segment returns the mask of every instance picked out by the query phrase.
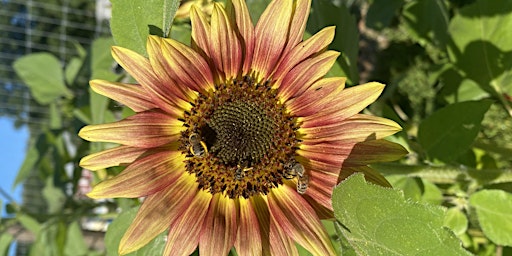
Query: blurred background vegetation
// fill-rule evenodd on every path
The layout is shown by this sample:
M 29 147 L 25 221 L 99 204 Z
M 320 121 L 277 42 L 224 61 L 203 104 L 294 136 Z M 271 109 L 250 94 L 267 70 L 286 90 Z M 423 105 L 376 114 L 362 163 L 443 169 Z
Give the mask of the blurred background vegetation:
M 512 255 L 512 88 L 512 2 L 505 0 L 313 0 L 307 31 L 311 35 L 327 25 L 336 25 L 336 37 L 331 47 L 342 53 L 330 75 L 347 76 L 349 86 L 377 80 L 388 85 L 380 100 L 364 111 L 392 119 L 402 125 L 403 131 L 390 138 L 408 149 L 410 154 L 398 163 L 372 165 L 409 199 L 445 209 L 444 225 L 450 229 L 468 251 L 478 255 Z M 5 208 L 8 214 L 0 220 L 0 254 L 31 255 L 115 255 L 122 231 L 139 202 L 135 199 L 118 199 L 93 201 L 84 196 L 93 183 L 123 170 L 118 167 L 92 173 L 77 166 L 81 157 L 112 145 L 85 142 L 75 135 L 83 125 L 111 122 L 133 114 L 131 110 L 91 91 L 88 85 L 90 79 L 126 81 L 130 79 L 110 56 L 110 45 L 119 44 L 143 52 L 144 45 L 135 45 L 118 35 L 134 28 L 110 18 L 111 5 L 108 1 L 70 0 L 5 0 L 0 3 L 0 116 L 10 118 L 16 127 L 28 127 L 30 133 L 25 160 L 13 185 L 24 187 L 22 202 L 12 201 L 5 191 L 0 198 L 0 209 Z M 184 2 L 173 23 L 169 36 L 188 45 L 190 38 L 190 23 Z M 264 9 L 269 0 L 247 0 L 254 22 Z M 158 238 L 135 255 L 152 255 L 159 250 L 163 240 Z M 133 1 L 143 4 L 149 13 L 161 12 L 160 1 Z M 190 1 L 201 4 L 206 12 L 211 9 L 211 1 Z M 114 231 L 105 232 L 106 228 L 114 219 Z M 341 233 L 333 231 L 333 241 L 337 241 Z M 153 34 L 166 33 L 166 28 L 161 28 Z M 120 6 L 117 12 L 121 18 L 124 9 Z M 108 24 L 112 24 L 113 40 Z M 8 147 L 7 142 L 1 142 L 3 147 Z

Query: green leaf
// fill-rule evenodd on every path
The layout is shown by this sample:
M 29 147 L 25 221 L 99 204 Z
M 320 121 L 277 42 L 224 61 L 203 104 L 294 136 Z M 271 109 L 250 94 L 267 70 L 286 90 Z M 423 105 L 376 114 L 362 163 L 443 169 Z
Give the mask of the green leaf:
M 114 43 L 113 39 L 109 37 L 110 38 L 99 38 L 93 41 L 91 48 L 90 59 L 91 57 L 90 65 L 91 73 L 91 79 L 115 80 L 116 80 L 118 76 L 112 72 L 113 66 L 115 62 L 112 56 L 110 51 L 111 47 Z
M 81 68 L 83 63 L 83 59 L 81 58 L 73 57 L 67 64 L 64 71 L 65 75 L 66 82 L 68 85 L 72 85 L 74 83 L 75 79 Z
M 484 115 L 489 108 L 492 102 L 487 99 L 482 101 L 471 101 L 452 104 L 435 112 L 430 116 L 423 120 L 419 127 L 418 134 L 418 139 L 423 148 L 431 158 L 436 158 L 443 161 L 448 162 L 456 158 L 467 150 L 471 145 L 479 132 Z
M 458 236 L 462 235 L 463 234 L 467 231 L 468 225 L 468 220 L 465 214 L 459 209 L 455 207 L 454 207 L 447 210 L 444 222 L 444 225 L 448 227 Z
M 356 174 L 341 182 L 333 191 L 333 207 L 336 218 L 345 228 L 341 231 L 359 255 L 471 255 L 461 247 L 460 242 L 449 229 L 443 228 L 444 212 L 441 207 L 422 204 L 405 199 L 400 191 L 366 183 L 362 174 Z
M 449 33 L 454 44 L 449 48 L 450 58 L 465 74 L 469 78 L 478 83 L 482 88 L 501 100 L 508 109 L 510 114 L 512 113 L 503 95 L 505 93 L 512 94 L 512 43 L 512 34 L 509 29 L 512 25 L 512 1 L 504 0 L 496 0 L 492 1 L 484 0 L 478 0 L 473 3 L 461 9 L 459 13 L 451 20 L 449 27 Z
M 41 231 L 41 224 L 39 223 L 33 218 L 25 214 L 20 214 L 16 216 L 16 218 L 24 228 L 25 228 L 31 232 L 36 236 L 38 236 Z
M 470 205 L 476 209 L 476 211 L 479 223 L 484 233 L 490 240 L 499 245 L 512 246 L 512 194 L 499 190 L 482 190 L 471 195 L 469 199 Z
M 127 211 L 120 213 L 118 216 L 109 226 L 105 236 L 105 243 L 107 252 L 107 256 L 118 256 L 118 249 L 120 241 L 124 234 L 135 217 L 138 210 L 138 206 Z M 135 256 L 158 255 L 162 255 L 166 242 L 166 232 L 163 232 L 146 245 L 137 251 L 128 254 L 125 256 Z
M 8 255 L 9 248 L 11 244 L 11 243 L 14 239 L 14 238 L 11 234 L 5 233 L 1 234 L 0 235 L 0 255 Z
M 49 113 L 50 117 L 49 118 L 50 123 L 49 125 L 50 129 L 60 129 L 62 126 L 62 121 L 61 110 L 58 106 L 56 102 L 53 102 L 49 104 Z
M 73 221 L 68 227 L 66 234 L 66 238 L 64 250 L 64 254 L 67 255 L 87 255 L 88 250 L 88 246 L 85 242 L 80 226 L 76 221 Z
M 248 7 L 249 13 L 250 13 L 253 24 L 256 24 L 259 19 L 259 18 L 268 5 L 271 1 L 269 0 L 246 0 L 246 3 Z
M 21 167 L 20 168 L 13 184 L 13 188 L 15 187 L 27 178 L 32 170 L 38 163 L 41 159 L 41 157 L 45 155 L 48 149 L 49 145 L 46 134 L 43 133 L 38 136 L 36 140 L 31 142 L 28 149 Z
M 335 36 L 330 48 L 340 52 L 341 54 L 337 61 L 341 67 L 341 72 L 337 75 L 347 77 L 347 84 L 357 84 L 359 80 L 359 75 L 357 63 L 359 48 L 359 35 L 355 18 L 344 5 L 337 6 L 326 0 L 318 0 L 312 2 L 312 9 L 307 26 L 307 30 L 310 34 L 314 34 L 324 27 L 335 25 L 336 27 Z
M 386 27 L 388 27 L 393 19 L 404 3 L 404 0 L 392 0 L 384 1 L 374 0 L 370 6 L 367 13 L 366 18 L 366 26 L 373 29 L 377 30 L 381 30 Z
M 67 89 L 64 80 L 64 76 L 60 61 L 52 55 L 48 53 L 35 53 L 27 55 L 21 57 L 14 62 L 13 67 L 17 74 L 30 89 L 35 100 L 39 103 L 45 105 L 52 102 L 60 97 L 65 96 L 69 98 L 72 97 L 72 92 Z
M 50 214 L 55 214 L 59 212 L 63 209 L 64 204 L 66 200 L 66 196 L 60 188 L 54 186 L 52 177 L 48 177 L 46 180 L 46 184 L 42 191 L 43 196 L 48 206 L 47 211 Z
M 411 1 L 405 5 L 402 13 L 403 21 L 410 35 L 418 42 L 423 45 L 426 42 L 430 42 L 443 49 L 448 39 L 447 29 L 448 31 L 448 13 L 444 1 L 440 0 L 430 0 L 428 1 Z
M 133 0 L 129 1 L 121 0 L 112 0 L 112 11 L 111 30 L 116 44 L 135 51 L 147 57 L 146 46 L 146 42 L 148 35 L 156 35 L 164 37 L 168 35 L 175 14 L 179 5 L 179 0 Z

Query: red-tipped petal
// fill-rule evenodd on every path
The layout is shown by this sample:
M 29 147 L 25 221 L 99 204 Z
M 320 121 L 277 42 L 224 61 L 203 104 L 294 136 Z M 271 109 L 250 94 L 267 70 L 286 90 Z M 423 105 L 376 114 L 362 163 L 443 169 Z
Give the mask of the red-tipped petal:
M 333 77 L 329 78 L 325 78 L 318 81 L 305 92 L 301 95 L 295 98 L 290 99 L 286 103 L 288 110 L 295 116 L 301 117 L 302 116 L 308 116 L 321 111 L 330 104 L 333 97 L 333 95 L 337 95 L 336 91 L 343 89 L 346 78 L 338 77 Z
M 293 6 L 292 1 L 272 1 L 268 6 L 261 16 L 255 28 L 255 46 L 252 65 L 253 69 L 257 74 L 258 80 L 262 80 L 264 78 L 268 78 L 269 74 L 273 71 L 278 61 L 282 54 L 287 41 L 289 26 L 292 18 Z
M 199 242 L 199 253 L 206 256 L 227 255 L 233 246 L 235 242 L 237 234 L 237 212 L 235 201 L 217 192 L 213 197 L 207 214 L 204 221 Z
M 191 8 L 190 15 L 192 28 L 192 32 L 191 37 L 192 41 L 191 44 L 194 49 L 200 53 L 205 57 L 210 56 L 210 44 L 209 40 L 210 36 L 210 31 L 211 29 L 206 17 L 202 12 L 197 6 L 193 5 Z
M 272 213 L 270 216 L 271 220 L 270 227 L 270 243 L 271 255 L 283 255 L 298 256 L 299 254 L 296 246 L 294 242 L 285 231 L 281 226 L 280 220 L 278 220 Z
M 102 80 L 92 80 L 89 82 L 91 87 L 95 92 L 110 98 L 122 104 L 127 106 L 136 112 L 140 112 L 151 109 L 158 107 L 153 103 L 153 99 L 149 96 L 147 91 L 141 86 L 136 84 L 127 84 L 115 82 L 111 82 Z
M 119 252 L 122 255 L 135 251 L 148 243 L 156 236 L 161 233 L 169 227 L 169 223 L 171 223 L 189 208 L 189 203 L 194 197 L 197 190 L 194 186 L 194 177 L 183 171 L 180 177 L 170 186 L 154 194 L 147 196 L 132 223 L 120 241 Z
M 83 157 L 80 161 L 80 166 L 86 169 L 95 171 L 114 166 L 121 166 L 130 164 L 134 161 L 145 152 L 148 150 L 143 148 L 138 148 L 127 146 L 120 146 L 113 148 L 96 153 Z
M 338 100 L 322 111 L 316 114 L 300 119 L 304 122 L 300 127 L 315 127 L 338 123 L 358 113 L 377 99 L 384 89 L 384 85 L 376 82 L 372 82 L 344 89 L 337 97 Z
M 165 91 L 165 86 L 163 86 L 161 80 L 154 72 L 149 60 L 133 51 L 125 48 L 113 46 L 112 49 L 112 54 L 115 60 L 131 74 L 146 90 L 150 95 L 156 105 L 170 113 L 176 113 L 176 108 L 183 108 L 188 109 L 189 107 L 183 102 L 177 105 L 177 98 L 174 94 L 170 94 Z
M 182 122 L 160 111 L 154 110 L 141 112 L 120 121 L 112 123 L 86 126 L 79 131 L 79 136 L 87 140 L 96 142 L 100 141 L 117 143 L 130 146 L 144 148 L 152 148 L 168 144 L 175 141 L 179 138 L 181 132 L 184 128 Z
M 291 49 L 298 44 L 302 40 L 310 11 L 311 5 L 311 0 L 296 0 L 295 3 L 293 17 L 290 23 L 290 25 L 287 45 L 286 49 Z
M 240 222 L 238 227 L 237 236 L 235 243 L 235 247 L 238 255 L 243 256 L 255 256 L 262 255 L 262 249 L 261 236 L 259 226 L 259 222 L 256 214 L 251 203 L 245 198 L 239 198 L 239 204 Z
M 233 0 L 232 3 L 234 11 L 234 16 L 239 32 L 241 36 L 241 46 L 244 51 L 243 54 L 243 66 L 242 73 L 247 75 L 250 71 L 253 57 L 254 45 L 254 26 L 251 19 L 247 6 L 244 0 Z
M 131 198 L 137 198 L 153 194 L 163 189 L 172 184 L 175 180 L 179 178 L 185 170 L 184 162 L 185 158 L 181 151 L 162 151 L 148 153 L 147 156 L 140 158 L 130 165 L 118 175 L 102 182 L 93 187 L 93 190 L 86 195 L 92 198 L 112 198 L 116 197 Z
M 194 198 L 190 203 L 185 211 L 182 212 L 181 216 L 170 225 L 166 246 L 163 255 L 190 255 L 196 250 L 201 232 L 201 228 L 210 204 L 212 197 L 211 193 L 199 190 Z
M 258 220 L 263 255 L 267 256 L 270 255 L 283 255 L 281 254 L 271 254 L 270 229 L 270 222 L 271 224 L 269 209 L 268 211 L 268 206 L 263 196 L 253 196 L 248 199 L 253 207 L 253 208 Z
M 276 225 L 280 226 L 276 229 L 283 229 L 286 233 L 290 237 L 314 255 L 336 255 L 327 233 L 314 210 L 303 197 L 302 197 L 293 189 L 289 186 L 285 185 L 271 191 L 268 196 L 268 203 L 271 214 L 276 220 Z
M 176 82 L 181 85 L 202 93 L 207 91 L 213 89 L 213 78 L 211 70 L 206 61 L 201 55 L 187 46 L 179 42 L 172 39 L 163 39 L 162 46 L 162 52 L 169 68 L 168 71 L 172 77 L 176 79 Z
M 229 80 L 237 77 L 241 67 L 242 59 L 242 50 L 239 41 L 223 7 L 218 4 L 214 4 L 214 6 L 211 18 L 211 39 L 210 56 L 214 63 L 220 74 L 224 74 L 224 80 Z
M 329 71 L 339 55 L 339 53 L 334 51 L 328 51 L 304 61 L 291 70 L 284 78 L 278 89 L 279 91 L 279 96 L 282 101 L 286 101 L 290 98 L 295 97 L 303 93 L 315 82 L 324 76 Z

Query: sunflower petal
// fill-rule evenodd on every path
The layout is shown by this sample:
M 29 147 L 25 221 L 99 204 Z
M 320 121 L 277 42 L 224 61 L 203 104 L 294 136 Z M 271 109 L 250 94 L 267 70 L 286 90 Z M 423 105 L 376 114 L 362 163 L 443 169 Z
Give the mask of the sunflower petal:
M 299 254 L 294 242 L 280 225 L 280 220 L 277 220 L 274 215 L 270 215 L 271 220 L 270 227 L 270 243 L 271 255 L 283 255 L 298 256 Z
M 282 58 L 277 66 L 275 71 L 272 77 L 279 82 L 276 83 L 280 84 L 284 76 L 294 67 L 299 63 L 321 51 L 325 50 L 334 38 L 335 30 L 335 26 L 324 28 L 311 37 L 305 41 L 300 43 L 296 46 L 286 55 Z
M 287 45 L 285 49 L 291 49 L 298 44 L 302 40 L 304 32 L 305 31 L 308 18 L 310 12 L 311 4 L 311 0 L 296 0 L 295 3 L 293 16 L 290 25 L 288 36 Z
M 194 198 L 187 207 L 178 218 L 178 219 L 171 224 L 168 235 L 167 242 L 163 255 L 191 255 L 196 250 L 199 240 L 202 225 L 212 198 L 211 194 L 205 191 L 199 190 Z
M 199 241 L 199 251 L 201 255 L 213 255 L 211 256 L 220 255 L 227 255 L 233 246 L 235 242 L 237 234 L 237 219 L 236 206 L 234 200 L 226 197 L 220 193 L 216 193 L 213 197 L 207 214 L 204 221 L 201 234 Z
M 262 255 L 262 249 L 261 236 L 260 232 L 258 219 L 252 205 L 248 200 L 244 198 L 240 198 L 239 203 L 240 223 L 238 227 L 237 237 L 235 243 L 235 247 L 238 255 L 243 256 L 255 256 Z
M 270 230 L 270 215 L 266 201 L 264 196 L 255 195 L 249 198 L 249 200 L 256 215 L 258 220 L 262 250 L 262 255 L 287 255 L 285 254 L 281 254 L 271 253 Z
M 242 49 L 244 50 L 243 57 L 243 64 L 242 73 L 247 74 L 250 72 L 252 59 L 253 59 L 254 43 L 254 26 L 251 19 L 247 6 L 244 0 L 232 0 L 231 2 L 233 6 L 234 12 L 234 18 L 236 22 L 238 30 L 241 36 Z
M 135 147 L 150 148 L 161 146 L 175 141 L 179 138 L 180 132 L 184 129 L 182 122 L 160 111 L 154 110 L 141 112 L 120 121 L 112 123 L 84 126 L 79 132 L 79 136 L 89 141 L 95 141 L 112 142 Z
M 317 143 L 338 141 L 351 142 L 360 142 L 370 140 L 380 139 L 393 134 L 401 130 L 401 128 L 398 124 L 391 120 L 379 117 L 363 114 L 357 114 L 344 120 L 339 123 L 322 126 L 309 127 L 312 123 L 303 123 L 303 124 L 299 131 L 304 136 L 303 139 L 306 144 L 313 144 Z
M 343 89 L 346 79 L 341 77 L 331 77 L 329 78 L 325 78 L 318 81 L 314 84 L 305 92 L 301 95 L 297 97 L 289 99 L 286 103 L 289 111 L 295 116 L 308 116 L 321 111 L 331 103 L 332 96 L 338 94 L 334 92 Z
M 241 47 L 226 13 L 223 7 L 218 4 L 214 4 L 214 6 L 211 18 L 211 50 L 210 54 L 216 67 L 224 74 L 224 80 L 230 80 L 236 77 L 241 67 L 242 59 L 242 52 Z
M 367 166 L 359 166 L 355 167 L 343 167 L 338 178 L 338 183 L 351 175 L 355 173 L 363 173 L 366 181 L 371 182 L 374 184 L 379 185 L 385 187 L 392 187 L 391 185 L 385 178 L 381 173 Z
M 181 151 L 158 151 L 156 152 L 148 152 L 147 156 L 140 158 L 130 165 L 118 175 L 102 182 L 93 187 L 93 190 L 86 195 L 92 198 L 112 198 L 116 197 L 131 198 L 136 198 L 150 195 L 159 191 L 170 185 L 181 176 L 185 167 L 184 162 L 185 158 Z
M 103 169 L 114 166 L 120 166 L 127 165 L 133 162 L 145 152 L 148 150 L 143 148 L 138 148 L 127 146 L 120 146 L 113 148 L 109 149 L 86 156 L 81 159 L 79 165 L 84 168 L 94 171 Z
M 115 82 L 111 82 L 102 80 L 91 80 L 89 83 L 92 89 L 97 93 L 103 95 L 112 99 L 122 104 L 127 106 L 133 110 L 139 112 L 155 108 L 157 107 L 153 102 L 152 98 L 148 94 L 147 92 L 142 86 L 134 84 L 127 84 Z
M 160 79 L 154 72 L 149 60 L 133 51 L 125 48 L 113 46 L 112 49 L 112 57 L 136 79 L 151 96 L 156 105 L 170 113 L 176 113 L 176 107 L 182 107 L 182 105 L 176 105 L 176 98 L 174 94 L 169 94 L 162 89 L 166 87 L 161 84 Z
M 348 158 L 344 161 L 343 165 L 344 167 L 357 166 L 362 166 L 378 162 L 389 162 L 398 160 L 405 156 L 408 152 L 402 145 L 384 140 L 371 140 L 373 141 L 368 141 L 357 143 L 354 147 Z
M 201 10 L 197 6 L 193 5 L 190 12 L 190 16 L 192 28 L 191 33 L 191 45 L 195 50 L 203 55 L 203 57 L 210 56 L 210 50 L 209 48 L 210 44 L 209 40 L 210 36 L 210 25 L 207 20 L 207 19 Z
M 283 52 L 283 50 L 286 44 L 288 32 L 293 10 L 293 1 L 272 1 L 264 11 L 255 27 L 255 45 L 252 66 L 256 73 L 259 83 L 264 78 L 268 78 L 270 74 L 274 69 Z
M 326 231 L 315 212 L 305 199 L 299 195 L 296 191 L 289 186 L 282 186 L 277 189 L 272 189 L 268 196 L 268 203 L 271 214 L 276 220 L 276 225 L 279 225 L 278 229 L 282 229 L 294 240 L 314 255 L 336 255 Z
M 384 89 L 384 85 L 376 82 L 372 82 L 344 89 L 340 94 L 336 96 L 338 100 L 322 111 L 314 115 L 302 118 L 303 123 L 302 127 L 323 126 L 340 122 L 358 113 L 377 99 Z
M 146 197 L 135 218 L 122 238 L 120 242 L 119 250 L 119 254 L 122 255 L 135 251 L 148 243 L 156 236 L 161 233 L 169 227 L 169 223 L 171 223 L 189 208 L 189 202 L 193 199 L 197 189 L 193 187 L 195 179 L 187 173 L 183 172 L 181 176 L 169 187 Z
M 169 68 L 167 70 L 170 74 L 170 76 L 176 78 L 178 84 L 185 86 L 198 92 L 205 92 L 208 90 L 213 89 L 213 78 L 211 70 L 205 59 L 199 54 L 186 45 L 172 39 L 163 39 L 162 48 L 162 52 Z

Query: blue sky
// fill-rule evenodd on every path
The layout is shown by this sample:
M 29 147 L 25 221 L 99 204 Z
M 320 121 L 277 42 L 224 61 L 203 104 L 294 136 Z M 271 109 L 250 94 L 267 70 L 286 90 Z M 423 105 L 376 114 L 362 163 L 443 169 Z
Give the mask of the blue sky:
M 24 128 L 16 130 L 11 119 L 0 117 L 0 161 L 1 165 L 0 176 L 0 187 L 14 198 L 17 202 L 21 202 L 21 185 L 14 190 L 12 189 L 12 185 L 19 169 L 24 159 L 29 134 L 28 133 L 28 129 Z M 1 201 L 5 204 L 6 200 L 1 194 L 0 197 Z M 5 210 L 0 214 L 4 217 Z

